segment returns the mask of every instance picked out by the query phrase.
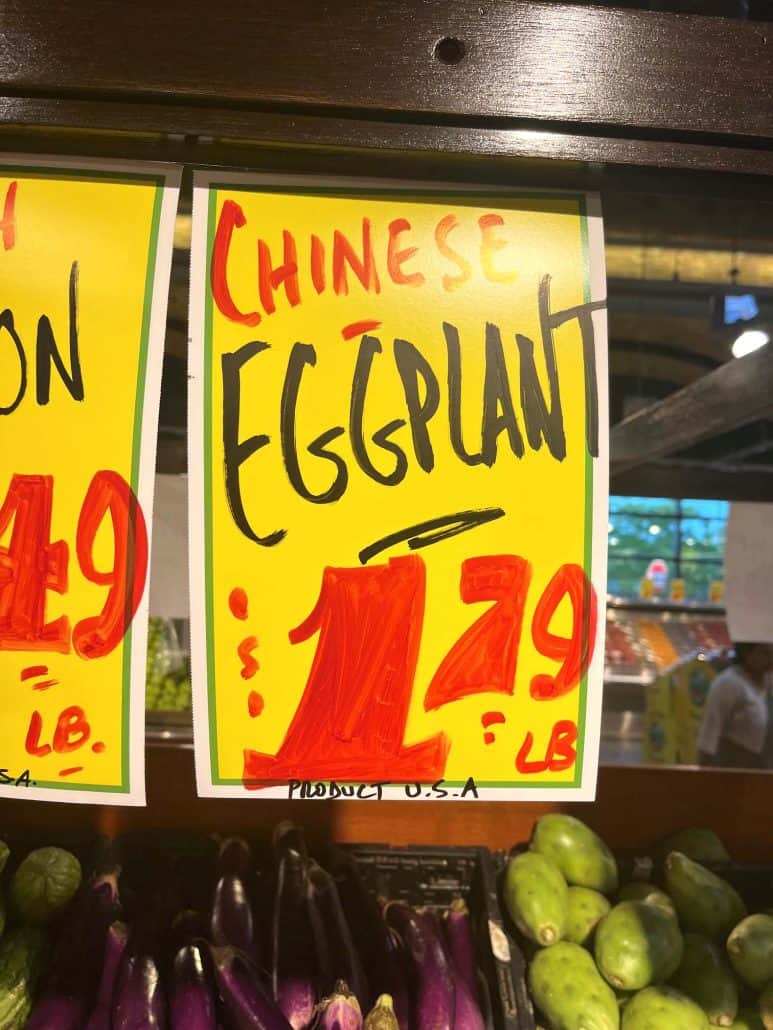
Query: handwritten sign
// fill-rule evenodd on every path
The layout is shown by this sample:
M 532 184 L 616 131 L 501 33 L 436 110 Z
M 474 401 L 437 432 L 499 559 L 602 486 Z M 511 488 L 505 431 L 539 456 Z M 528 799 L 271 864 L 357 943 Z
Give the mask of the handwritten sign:
M 771 590 L 773 579 L 773 547 L 770 530 L 773 518 L 773 505 L 761 503 L 735 503 L 731 505 L 727 524 L 724 568 L 727 623 L 731 639 L 736 642 L 773 643 L 773 596 Z
M 18 798 L 120 804 L 144 803 L 144 711 L 147 575 L 159 391 L 178 174 L 162 167 L 5 156 L 0 161 L 0 685 L 3 716 L 0 722 L 0 795 Z
M 603 663 L 599 608 L 605 595 L 607 464 L 606 331 L 601 220 L 596 199 L 585 195 L 200 174 L 195 182 L 192 260 L 190 428 L 191 588 L 197 778 L 200 794 L 261 797 L 488 798 L 592 797 L 595 789 Z

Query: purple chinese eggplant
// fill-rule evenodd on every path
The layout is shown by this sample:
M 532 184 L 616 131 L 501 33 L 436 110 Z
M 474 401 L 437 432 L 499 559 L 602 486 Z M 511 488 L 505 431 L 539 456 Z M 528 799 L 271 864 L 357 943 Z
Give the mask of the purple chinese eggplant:
M 116 977 L 111 1017 L 112 1030 L 165 1030 L 167 1025 L 166 996 L 158 961 L 161 933 L 161 911 L 151 905 L 138 919 L 132 927 L 121 959 Z
M 307 887 L 307 859 L 292 847 L 288 847 L 279 854 L 277 870 L 272 927 L 272 988 L 274 998 L 294 1030 L 302 1030 L 312 1024 L 318 994 L 315 987 L 317 964 L 308 906 Z
M 478 1002 L 478 992 L 475 955 L 469 911 L 464 900 L 459 898 L 454 900 L 444 914 L 443 923 L 445 938 L 454 973 L 456 1014 L 455 1023 L 457 1030 L 483 1030 L 485 1023 Z
M 167 944 L 169 956 L 171 963 L 179 950 L 186 945 L 208 940 L 210 932 L 210 922 L 203 913 L 190 909 L 184 909 L 175 916 L 167 933 Z
M 256 934 L 251 900 L 241 878 L 233 874 L 225 874 L 219 879 L 215 889 L 211 919 L 211 938 L 213 943 L 219 946 L 229 945 L 243 951 L 255 961 L 259 963 L 259 946 Z
M 378 995 L 389 995 L 401 1030 L 410 1030 L 410 1004 L 404 955 L 393 933 L 386 924 L 377 900 L 365 887 L 355 860 L 349 855 L 335 848 L 331 854 L 331 872 L 334 877 L 346 918 L 358 953 L 362 958 L 371 995 L 361 1001 L 365 1007 L 373 1007 Z
M 442 918 L 438 910 L 429 908 L 421 908 L 417 910 L 421 917 L 425 919 L 442 946 L 451 970 L 454 989 L 454 1030 L 485 1030 L 484 1022 L 476 1000 L 477 992 L 473 992 L 454 963 L 449 941 L 445 926 L 445 911 Z
M 478 990 L 475 954 L 469 910 L 464 899 L 456 898 L 444 914 L 443 922 L 446 938 L 454 969 L 467 986 L 470 996 L 475 1000 Z
M 83 1026 L 84 1012 L 84 1006 L 82 998 L 61 994 L 54 996 L 44 996 L 36 1004 L 28 1020 L 24 1025 L 35 1030 L 79 1030 Z
M 113 1001 L 111 1030 L 165 1030 L 167 1025 L 165 996 L 157 964 L 152 955 L 143 949 L 135 951 L 127 947 L 119 967 Z
M 385 908 L 385 918 L 399 935 L 411 960 L 413 1007 L 413 1024 L 423 1030 L 455 1030 L 455 995 L 452 969 L 444 943 L 435 928 L 433 919 L 402 902 L 389 902 Z
M 325 994 L 333 993 L 337 980 L 344 980 L 358 999 L 369 997 L 369 990 L 363 966 L 354 944 L 351 932 L 344 913 L 335 883 L 331 876 L 311 859 L 307 868 L 307 893 L 312 931 L 316 951 L 320 993 Z
M 95 1003 L 103 961 L 108 928 L 116 917 L 118 909 L 117 869 L 98 877 L 83 888 L 64 921 L 54 949 L 54 959 L 48 973 L 41 995 L 26 1024 L 32 1030 L 82 1030 Z
M 272 843 L 277 860 L 290 849 L 306 860 L 309 858 L 307 844 L 303 830 L 290 820 L 284 820 L 275 827 L 272 838 Z
M 175 956 L 172 967 L 172 981 L 169 1000 L 169 1020 L 170 1030 L 216 1030 L 215 998 L 212 985 L 207 974 L 200 948 L 196 945 L 190 944 L 182 947 Z
M 454 995 L 455 1009 L 454 1026 L 455 1030 L 485 1030 L 485 1023 L 481 1011 L 475 998 L 470 993 L 468 986 L 462 978 L 455 973 L 454 984 Z
M 235 836 L 223 839 L 220 843 L 217 861 L 219 875 L 233 875 L 248 883 L 254 874 L 254 863 L 251 848 L 244 838 Z
M 220 995 L 230 1023 L 235 1030 L 292 1030 L 284 1015 L 262 983 L 255 967 L 244 954 L 229 946 L 211 946 L 211 952 Z
M 320 1030 L 362 1030 L 363 1020 L 361 1009 L 357 998 L 349 989 L 345 982 L 340 980 L 336 983 L 334 993 L 320 1003 L 318 1022 L 315 1026 Z
M 111 1018 L 112 1002 L 118 968 L 126 946 L 127 938 L 127 929 L 124 923 L 114 922 L 109 928 L 106 938 L 102 971 L 98 990 L 96 1003 L 86 1026 L 86 1030 L 111 1030 Z

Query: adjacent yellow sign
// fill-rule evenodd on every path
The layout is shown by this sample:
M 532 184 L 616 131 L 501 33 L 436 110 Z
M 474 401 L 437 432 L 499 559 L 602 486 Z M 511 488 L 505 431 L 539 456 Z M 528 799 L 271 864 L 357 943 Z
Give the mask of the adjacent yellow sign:
M 595 788 L 602 684 L 607 510 L 607 372 L 602 230 L 597 198 L 581 194 L 310 181 L 199 173 L 195 182 L 192 260 L 190 402 L 191 600 L 198 787 L 204 795 L 429 798 L 592 798 Z
M 158 404 L 178 175 L 160 166 L 3 157 L 0 161 L 0 700 L 0 796 L 140 805 L 144 800 L 144 710 L 147 574 Z
M 670 600 L 675 603 L 684 603 L 686 600 L 686 581 L 682 578 L 675 578 L 671 580 L 670 587 Z

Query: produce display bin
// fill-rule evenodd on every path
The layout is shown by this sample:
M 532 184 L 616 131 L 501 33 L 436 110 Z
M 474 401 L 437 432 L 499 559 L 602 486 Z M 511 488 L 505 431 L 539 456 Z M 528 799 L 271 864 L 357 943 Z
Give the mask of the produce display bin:
M 508 937 L 512 964 L 517 973 L 516 987 L 519 1002 L 517 1027 L 521 1030 L 534 1030 L 537 1026 L 534 1007 L 526 982 L 527 956 L 531 956 L 536 947 L 522 937 L 508 913 L 503 897 L 504 874 L 508 859 L 528 849 L 528 842 L 520 842 L 507 851 L 494 851 L 488 856 L 495 873 L 498 891 L 498 905 Z M 743 899 L 749 913 L 773 911 L 773 863 L 714 862 L 703 860 L 700 864 L 709 869 L 733 886 Z M 650 849 L 645 848 L 619 850 L 615 852 L 621 884 L 636 880 L 645 880 L 666 891 L 663 854 L 657 855 L 657 847 Z
M 355 857 L 366 884 L 379 896 L 404 900 L 415 905 L 446 907 L 457 897 L 463 897 L 467 903 L 473 923 L 479 968 L 484 978 L 481 993 L 485 1003 L 487 1024 L 498 1030 L 535 1030 L 534 1014 L 524 979 L 525 967 L 522 955 L 513 938 L 505 930 L 505 918 L 498 902 L 496 864 L 490 852 L 482 847 L 392 847 L 380 845 L 351 845 L 346 848 Z
M 720 863 L 703 860 L 700 864 L 713 872 L 734 887 L 743 899 L 750 913 L 773 909 L 773 863 L 745 863 L 732 861 Z M 643 870 L 649 861 L 652 861 L 652 871 L 649 879 L 658 886 L 664 887 L 663 861 L 627 852 L 618 856 L 618 864 L 624 880 L 636 878 L 636 869 Z M 624 876 L 630 870 L 632 875 Z
M 480 998 L 488 1030 L 535 1030 L 534 1016 L 524 977 L 525 966 L 521 952 L 505 928 L 505 920 L 497 897 L 497 869 L 491 853 L 483 847 L 397 847 L 379 844 L 323 844 L 317 847 L 310 841 L 310 850 L 324 866 L 331 848 L 340 848 L 354 857 L 365 885 L 378 897 L 407 901 L 411 905 L 445 908 L 459 896 L 465 900 L 471 913 L 480 979 Z M 202 906 L 211 890 L 206 871 L 213 867 L 217 847 L 215 838 L 200 833 L 144 831 L 122 835 L 113 842 L 112 850 L 130 884 L 140 895 L 163 875 L 170 873 L 202 888 Z M 266 892 L 258 890 L 258 918 L 270 920 Z M 268 852 L 264 838 L 250 842 L 257 858 Z M 259 879 L 265 870 L 257 869 Z

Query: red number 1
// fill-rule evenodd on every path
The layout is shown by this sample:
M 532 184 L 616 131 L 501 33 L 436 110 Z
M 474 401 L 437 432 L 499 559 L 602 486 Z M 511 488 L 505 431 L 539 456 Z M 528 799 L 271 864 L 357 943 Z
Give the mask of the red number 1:
M 449 741 L 442 733 L 407 746 L 403 742 L 410 704 L 424 614 L 425 568 L 419 556 L 392 558 L 388 564 L 358 568 L 326 568 L 319 598 L 311 615 L 289 635 L 292 643 L 300 643 L 318 633 L 318 642 L 305 692 L 277 755 L 267 755 L 246 748 L 244 756 L 244 785 L 255 790 L 265 783 L 289 778 L 352 779 L 365 782 L 396 780 L 433 782 L 443 776 Z

